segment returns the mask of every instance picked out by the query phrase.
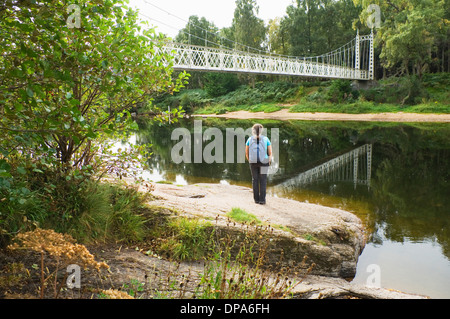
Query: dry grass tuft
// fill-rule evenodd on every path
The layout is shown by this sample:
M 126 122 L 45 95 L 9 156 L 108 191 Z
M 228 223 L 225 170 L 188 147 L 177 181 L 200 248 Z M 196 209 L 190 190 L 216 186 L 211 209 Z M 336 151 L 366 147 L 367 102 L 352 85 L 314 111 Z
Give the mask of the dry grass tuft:
M 86 269 L 90 268 L 99 271 L 103 268 L 108 268 L 107 264 L 103 262 L 97 262 L 93 256 L 84 245 L 77 244 L 74 238 L 67 234 L 61 234 L 51 230 L 36 228 L 35 230 L 18 234 L 15 238 L 15 243 L 8 246 L 8 250 L 30 250 L 39 253 L 41 257 L 41 278 L 40 297 L 44 298 L 45 287 L 50 278 L 54 276 L 53 289 L 54 287 L 54 298 L 57 298 L 60 290 L 67 277 L 67 272 L 59 286 L 57 277 L 58 270 L 63 269 L 72 264 L 76 264 L 81 267 L 82 265 Z M 44 257 L 49 257 L 54 264 L 54 271 L 45 277 L 44 271 L 46 268 L 44 262 Z

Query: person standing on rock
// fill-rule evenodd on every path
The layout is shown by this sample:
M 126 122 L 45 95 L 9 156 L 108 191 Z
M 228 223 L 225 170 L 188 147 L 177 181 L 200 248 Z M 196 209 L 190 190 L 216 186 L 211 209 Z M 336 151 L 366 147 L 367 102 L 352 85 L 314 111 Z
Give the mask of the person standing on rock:
M 252 178 L 253 194 L 255 203 L 262 204 L 266 204 L 266 195 L 267 175 L 268 169 L 272 159 L 272 148 L 271 143 L 268 137 L 262 135 L 263 127 L 261 124 L 255 123 L 252 128 L 252 136 L 246 141 L 246 157 L 250 164 Z

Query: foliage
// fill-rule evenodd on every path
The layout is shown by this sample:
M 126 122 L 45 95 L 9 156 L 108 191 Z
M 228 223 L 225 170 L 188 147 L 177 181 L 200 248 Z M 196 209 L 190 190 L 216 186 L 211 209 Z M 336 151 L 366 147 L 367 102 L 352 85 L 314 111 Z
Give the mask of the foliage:
M 280 34 L 282 37 L 280 45 L 283 49 L 279 53 L 296 56 L 313 56 L 322 54 L 333 50 L 339 47 L 355 37 L 355 33 L 351 26 L 354 19 L 358 17 L 361 8 L 354 5 L 351 0 L 331 1 L 307 0 L 297 0 L 295 4 L 288 6 L 286 10 L 286 14 L 280 22 Z
M 266 264 L 267 260 L 271 238 L 270 234 L 273 230 L 268 226 L 246 227 L 239 241 L 234 236 L 228 234 L 216 241 L 214 252 L 211 262 L 206 263 L 204 271 L 201 276 L 201 280 L 195 292 L 196 299 L 236 299 L 289 298 L 293 290 L 310 272 L 316 265 L 312 263 L 308 269 L 306 266 L 306 256 L 299 265 L 281 266 L 284 257 L 281 255 L 280 260 L 274 268 Z M 293 281 L 292 275 L 296 276 Z
M 281 81 L 273 82 L 257 82 L 254 87 L 244 85 L 231 92 L 212 98 L 205 90 L 197 89 L 192 90 L 186 89 L 175 95 L 166 95 L 155 98 L 154 105 L 166 110 L 169 105 L 172 108 L 181 105 L 186 112 L 191 113 L 201 113 L 204 111 L 211 113 L 211 108 L 216 112 L 222 111 L 224 112 L 243 107 L 252 111 L 260 111 L 273 112 L 282 108 L 278 106 L 269 104 L 272 102 L 285 102 L 295 98 L 303 90 L 302 86 L 293 83 Z M 265 108 L 268 103 L 270 108 Z
M 192 45 L 203 46 L 216 47 L 219 40 L 215 34 L 218 32 L 218 28 L 214 24 L 214 23 L 209 21 L 204 17 L 199 18 L 198 16 L 194 15 L 190 16 L 187 24 L 185 28 L 181 29 L 175 39 L 176 42 L 188 44 Z
M 179 261 L 172 266 L 166 266 L 164 271 L 156 270 L 149 280 L 150 295 L 157 298 L 184 298 L 207 299 L 278 298 L 289 298 L 293 290 L 310 272 L 315 265 L 306 266 L 306 257 L 298 264 L 293 263 L 288 266 L 283 266 L 283 253 L 275 265 L 268 265 L 268 254 L 273 237 L 273 230 L 268 226 L 237 225 L 229 219 L 226 227 L 209 225 L 208 240 L 205 247 L 207 254 L 201 256 L 204 261 L 203 271 L 196 277 L 198 270 L 182 272 Z
M 354 2 L 364 7 L 360 14 L 361 21 L 365 21 L 370 13 L 366 10 L 369 5 L 374 4 L 379 5 L 382 16 L 382 20 L 380 26 L 376 31 L 376 40 L 381 49 L 380 57 L 385 67 L 391 68 L 400 63 L 400 70 L 408 75 L 411 70 L 420 77 L 426 72 L 432 61 L 432 53 L 437 50 L 438 43 L 443 39 L 448 39 L 449 21 L 448 11 L 446 12 L 445 7 L 448 6 L 448 2 L 440 0 L 396 0 L 388 1 L 356 0 Z
M 21 174 L 17 173 L 11 179 L 2 179 L 7 186 L 0 187 L 0 241 L 0 246 L 4 246 L 9 242 L 12 235 L 22 231 L 27 231 L 37 226 L 54 229 L 59 232 L 68 233 L 82 242 L 101 241 L 116 241 L 129 242 L 142 239 L 145 233 L 144 218 L 139 214 L 143 209 L 144 196 L 137 192 L 136 188 L 104 183 L 87 179 L 83 176 L 67 175 L 57 170 L 47 170 L 46 174 L 35 172 L 30 167 Z
M 136 279 L 131 279 L 129 284 L 123 284 L 123 285 L 122 289 L 127 290 L 126 295 L 122 290 L 122 293 L 118 292 L 114 292 L 110 290 L 108 294 L 107 292 L 106 294 L 109 298 L 110 299 L 134 299 L 139 297 L 138 294 L 142 293 L 144 289 L 144 284 L 143 284 Z
M 265 29 L 264 21 L 256 16 L 258 13 L 259 8 L 255 0 L 236 0 L 236 6 L 231 27 L 232 35 L 233 40 L 240 45 L 237 49 L 246 51 L 250 48 L 258 49 L 262 48 L 263 42 L 265 39 L 266 27 Z
M 157 48 L 163 44 L 164 38 L 152 29 L 143 29 L 136 12 L 127 8 L 121 0 L 79 1 L 81 27 L 72 28 L 68 26 L 67 4 L 63 1 L 33 2 L 16 6 L 9 2 L 1 12 L 0 28 L 1 38 L 0 99 L 2 103 L 0 110 L 0 129 L 7 137 L 0 142 L 1 152 L 4 157 L 18 156 L 23 161 L 41 159 L 65 171 L 75 168 L 80 169 L 92 164 L 94 157 L 101 155 L 101 147 L 95 140 L 105 135 L 134 127 L 130 111 L 135 106 L 148 98 L 150 93 L 162 91 L 176 92 L 186 79 L 183 72 L 174 83 L 171 76 L 170 56 L 157 53 Z
M 216 102 L 225 106 L 239 106 L 244 105 L 251 106 L 266 102 L 282 102 L 294 96 L 297 92 L 298 86 L 295 84 L 287 82 L 278 81 L 276 82 L 260 82 L 256 83 L 254 88 L 249 86 L 243 86 L 236 90 L 215 100 Z
M 356 114 L 361 113 L 397 112 L 428 113 L 446 113 L 450 112 L 448 105 L 450 97 L 447 87 L 448 73 L 437 73 L 433 74 L 426 74 L 421 81 L 415 76 L 393 77 L 378 81 L 377 85 L 369 88 L 356 90 L 350 81 L 342 80 L 315 82 L 301 82 L 297 84 L 286 82 L 258 82 L 254 88 L 244 86 L 233 92 L 198 105 L 193 111 L 198 114 L 223 113 L 242 110 L 253 112 L 274 112 L 286 107 L 292 112 L 317 112 L 350 113 Z
M 152 105 L 152 109 L 156 108 L 162 110 L 168 110 L 169 106 L 171 109 L 178 108 L 180 105 L 186 113 L 192 113 L 196 108 L 205 106 L 209 104 L 212 100 L 210 96 L 204 90 L 198 89 L 187 89 L 173 95 L 169 94 L 163 94 L 156 97 L 155 98 Z M 140 110 L 144 112 L 146 110 Z
M 216 97 L 224 95 L 228 93 L 236 90 L 240 85 L 239 79 L 238 79 L 237 75 L 230 73 L 207 73 L 204 79 L 205 79 L 204 89 L 208 94 L 208 95 L 212 97 Z
M 347 80 L 336 80 L 331 83 L 326 93 L 326 98 L 329 102 L 336 103 L 340 103 L 344 101 L 351 101 L 357 99 L 359 94 L 358 91 L 354 90 L 352 87 L 351 81 Z
M 361 95 L 365 100 L 372 101 L 379 103 L 389 103 L 402 105 L 415 105 L 421 103 L 423 99 L 427 99 L 428 95 L 421 81 L 415 76 L 401 77 L 395 81 L 388 81 L 383 84 L 367 90 L 361 90 Z
M 148 102 L 152 94 L 159 92 L 176 93 L 186 82 L 186 73 L 180 73 L 177 78 L 172 78 L 171 57 L 156 50 L 163 45 L 165 38 L 138 20 L 138 13 L 128 8 L 124 0 L 110 0 L 78 1 L 75 7 L 79 9 L 79 25 L 71 25 L 74 13 L 65 1 L 46 1 L 6 2 L 0 9 L 0 129 L 3 137 L 0 141 L 0 228 L 2 237 L 27 227 L 32 223 L 53 225 L 67 231 L 86 209 L 88 192 L 92 190 L 90 180 L 99 180 L 106 174 L 116 174 L 120 178 L 131 172 L 130 166 L 139 169 L 145 157 L 147 146 L 139 146 L 123 149 L 115 147 L 115 141 L 121 137 L 126 138 L 129 131 L 138 128 L 131 113 L 138 105 Z M 129 226 L 132 219 L 123 219 L 124 223 L 119 229 Z

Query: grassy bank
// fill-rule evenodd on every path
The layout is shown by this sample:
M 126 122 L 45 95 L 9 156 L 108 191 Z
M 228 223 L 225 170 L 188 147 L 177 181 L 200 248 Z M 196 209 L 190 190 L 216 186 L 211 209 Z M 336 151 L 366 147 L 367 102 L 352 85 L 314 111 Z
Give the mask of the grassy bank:
M 254 87 L 245 85 L 223 95 L 213 97 L 203 89 L 185 90 L 174 96 L 166 96 L 155 100 L 155 105 L 163 109 L 169 106 L 174 107 L 182 106 L 187 113 L 200 114 L 220 114 L 242 110 L 253 112 L 273 112 L 286 108 L 291 112 L 312 112 L 345 113 L 353 114 L 395 112 L 424 113 L 450 113 L 450 73 L 440 73 L 438 74 L 426 74 L 421 81 L 414 77 L 392 78 L 378 81 L 376 86 L 366 89 L 354 89 L 351 81 L 337 80 L 293 83 L 285 82 L 257 82 Z

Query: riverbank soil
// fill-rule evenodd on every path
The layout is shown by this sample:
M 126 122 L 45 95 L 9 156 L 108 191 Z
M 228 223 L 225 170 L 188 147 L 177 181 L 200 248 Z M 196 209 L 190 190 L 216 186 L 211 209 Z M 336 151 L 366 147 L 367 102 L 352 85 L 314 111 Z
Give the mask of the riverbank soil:
M 282 110 L 270 113 L 260 112 L 238 111 L 221 114 L 193 115 L 196 117 L 215 117 L 233 119 L 261 119 L 284 120 L 300 120 L 323 121 L 363 121 L 386 122 L 427 122 L 450 123 L 450 114 L 435 114 L 413 113 L 404 113 L 400 112 L 396 113 L 384 113 L 362 114 L 332 113 L 301 113 L 291 112 L 287 109 L 282 109 Z

